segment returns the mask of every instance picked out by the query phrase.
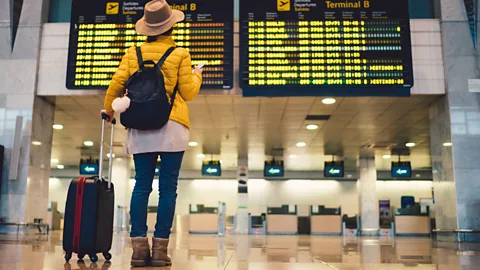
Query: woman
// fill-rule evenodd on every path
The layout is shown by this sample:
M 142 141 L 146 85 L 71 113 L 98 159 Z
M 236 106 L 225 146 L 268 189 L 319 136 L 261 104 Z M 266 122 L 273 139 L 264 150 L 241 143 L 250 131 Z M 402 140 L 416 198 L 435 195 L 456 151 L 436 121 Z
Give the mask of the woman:
M 161 69 L 164 75 L 167 94 L 171 96 L 176 85 L 178 91 L 170 117 L 170 121 L 160 130 L 139 130 L 129 129 L 127 140 L 127 154 L 133 154 L 136 173 L 136 181 L 132 196 L 130 209 L 132 227 L 130 235 L 132 242 L 133 252 L 131 266 L 144 266 L 150 264 L 154 266 L 160 266 L 171 265 L 171 260 L 167 255 L 170 231 L 174 216 L 177 195 L 176 191 L 178 178 L 184 152 L 188 148 L 190 123 L 186 101 L 194 99 L 198 93 L 202 82 L 202 69 L 196 67 L 192 73 L 190 54 L 185 49 L 176 48 L 166 60 Z M 158 61 L 167 50 L 176 45 L 171 36 L 174 24 L 184 20 L 184 14 L 180 11 L 172 10 L 165 0 L 157 0 L 145 4 L 145 16 L 136 23 L 136 31 L 140 34 L 148 37 L 147 41 L 141 45 L 141 49 L 144 61 L 149 60 Z M 128 50 L 112 80 L 105 97 L 105 109 L 112 120 L 114 112 L 112 108 L 112 103 L 114 99 L 121 96 L 125 90 L 125 85 L 131 75 L 139 69 L 135 47 Z M 158 155 L 162 163 L 159 179 L 159 190 L 160 196 L 153 242 L 152 255 L 147 237 L 147 209 L 149 196 L 152 190 L 152 186 Z

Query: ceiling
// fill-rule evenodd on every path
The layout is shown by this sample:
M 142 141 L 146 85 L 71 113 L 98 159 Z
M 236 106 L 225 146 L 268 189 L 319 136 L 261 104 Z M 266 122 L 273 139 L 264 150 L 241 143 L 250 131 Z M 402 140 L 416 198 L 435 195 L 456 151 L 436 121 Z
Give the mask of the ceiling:
M 282 156 L 287 170 L 323 170 L 323 161 L 332 159 L 332 154 L 338 155 L 337 159 L 344 158 L 347 169 L 356 169 L 361 148 L 367 145 L 378 145 L 374 150 L 378 170 L 389 170 L 391 160 L 386 160 L 381 157 L 389 153 L 392 146 L 404 146 L 406 142 L 414 142 L 418 145 L 411 149 L 411 155 L 401 160 L 411 160 L 414 169 L 427 168 L 431 167 L 429 137 L 429 105 L 440 96 L 413 96 L 408 98 L 380 97 L 337 98 L 337 102 L 331 106 L 322 103 L 323 98 L 301 97 L 279 98 L 247 98 L 237 95 L 201 95 L 189 104 L 192 125 L 191 140 L 199 143 L 198 147 L 192 147 L 187 151 L 182 168 L 188 170 L 196 170 L 201 168 L 201 161 L 196 155 L 204 152 L 206 160 L 212 158 L 222 160 L 224 169 L 236 169 L 238 157 L 248 157 L 250 170 L 263 170 L 263 162 L 274 154 L 279 160 Z M 54 130 L 52 158 L 56 158 L 65 166 L 78 165 L 80 157 L 98 156 L 101 124 L 98 113 L 103 108 L 103 96 L 64 96 L 56 98 L 55 123 L 64 125 L 64 130 Z M 125 156 L 124 143 L 126 136 L 126 131 L 121 125 L 117 125 L 114 152 L 117 157 Z M 308 114 L 332 116 L 326 121 L 310 121 L 304 120 Z M 319 130 L 311 131 L 305 128 L 307 124 L 318 124 Z M 82 146 L 85 140 L 94 141 L 94 146 L 90 148 Z M 296 147 L 296 143 L 301 141 L 308 145 L 303 148 Z M 289 157 L 296 154 L 296 158 Z

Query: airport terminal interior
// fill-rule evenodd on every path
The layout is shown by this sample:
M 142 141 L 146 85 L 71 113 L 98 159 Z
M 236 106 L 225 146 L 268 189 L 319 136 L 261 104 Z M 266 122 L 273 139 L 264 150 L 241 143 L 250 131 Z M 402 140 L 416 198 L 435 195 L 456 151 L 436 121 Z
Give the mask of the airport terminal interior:
M 167 0 L 170 9 L 184 12 L 186 18 L 173 28 L 173 40 L 191 54 L 192 66 L 204 65 L 202 86 L 198 95 L 187 103 L 191 125 L 188 142 L 178 180 L 178 194 L 168 250 L 172 266 L 135 268 L 187 270 L 220 269 L 233 270 L 282 269 L 373 269 L 412 269 L 461 270 L 480 269 L 480 53 L 478 49 L 478 0 L 261 0 Z M 107 89 L 126 49 L 143 44 L 146 38 L 135 33 L 135 24 L 144 14 L 148 0 L 6 0 L 0 2 L 0 269 L 130 269 L 132 252 L 130 202 L 136 181 L 133 157 L 126 152 L 128 132 L 118 111 L 116 125 L 102 123 L 101 114 Z M 70 241 L 67 196 L 71 192 L 82 203 L 72 185 L 99 175 L 114 184 L 112 243 L 110 249 L 96 254 L 72 254 L 66 243 Z M 147 211 L 148 236 L 152 238 L 159 204 L 158 191 L 162 161 L 159 156 Z M 74 242 L 87 236 L 75 223 Z

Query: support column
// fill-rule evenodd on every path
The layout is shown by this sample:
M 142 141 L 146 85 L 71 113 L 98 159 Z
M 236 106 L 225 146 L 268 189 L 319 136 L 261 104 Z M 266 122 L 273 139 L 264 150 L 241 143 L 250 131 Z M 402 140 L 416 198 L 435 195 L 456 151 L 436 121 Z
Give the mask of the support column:
M 236 234 L 248 234 L 249 222 L 248 199 L 248 188 L 247 184 L 248 180 L 248 158 L 238 158 L 238 191 L 237 202 L 236 225 Z
M 114 158 L 112 168 L 112 182 L 115 186 L 115 229 L 117 232 L 124 231 L 128 228 L 128 220 L 127 216 L 129 212 L 131 194 L 129 194 L 130 190 L 129 185 L 131 171 L 130 162 L 128 158 Z
M 430 121 L 431 146 L 435 201 L 436 205 L 436 221 L 437 229 L 444 230 L 453 230 L 458 229 L 475 230 L 480 228 L 480 198 L 478 194 L 480 187 L 480 180 L 478 182 L 480 153 L 480 94 L 469 92 L 468 79 L 480 79 L 479 69 L 480 65 L 479 51 L 474 46 L 464 1 L 460 0 L 440 0 L 441 10 L 441 25 L 447 96 L 433 104 L 430 110 Z M 466 241 L 480 241 L 480 237 L 467 238 Z M 455 240 L 454 236 L 444 240 Z M 478 10 L 471 12 L 478 14 Z
M 19 1 L 0 1 L 0 76 L 0 144 L 5 145 L 5 154 L 3 180 L 1 184 L 0 205 L 0 217 L 11 222 L 32 222 L 36 219 L 42 219 L 46 222 L 48 202 L 48 192 L 50 169 L 50 159 L 53 133 L 52 126 L 54 118 L 54 100 L 48 100 L 36 96 L 38 64 L 42 24 L 47 16 L 49 0 L 29 0 Z M 15 120 L 17 116 L 23 116 L 23 123 L 20 133 L 20 156 L 18 164 L 18 176 L 14 179 L 8 179 L 12 150 L 15 134 Z M 8 229 L 2 228 L 3 233 Z
M 376 195 L 376 189 L 377 173 L 375 165 L 375 161 L 374 157 L 364 157 L 360 159 L 360 178 L 358 184 L 359 188 L 359 192 L 361 223 L 361 235 L 377 235 L 379 230 L 379 216 L 378 203 Z

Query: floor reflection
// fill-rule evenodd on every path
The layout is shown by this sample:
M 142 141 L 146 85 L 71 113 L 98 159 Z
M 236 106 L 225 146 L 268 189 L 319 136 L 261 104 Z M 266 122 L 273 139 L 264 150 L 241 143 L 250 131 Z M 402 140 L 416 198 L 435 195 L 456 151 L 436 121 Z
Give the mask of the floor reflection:
M 236 236 L 218 237 L 211 235 L 197 235 L 179 234 L 172 237 L 169 248 L 169 253 L 173 261 L 173 267 L 155 268 L 137 268 L 142 269 L 196 270 L 211 269 L 244 270 L 269 269 L 279 270 L 286 269 L 387 269 L 415 269 L 460 270 L 480 269 L 480 251 L 461 251 L 436 245 L 429 239 L 423 238 L 329 237 L 307 236 Z M 49 238 L 30 236 L 27 240 L 21 237 L 0 235 L 0 269 L 61 269 L 65 270 L 80 269 L 130 269 L 131 245 L 127 234 L 115 234 L 112 251 L 112 262 L 105 262 L 101 256 L 97 263 L 92 263 L 88 260 L 77 262 L 76 256 L 68 263 L 64 262 L 61 237 L 60 232 L 53 232 Z

